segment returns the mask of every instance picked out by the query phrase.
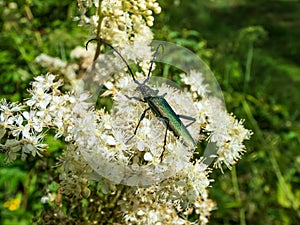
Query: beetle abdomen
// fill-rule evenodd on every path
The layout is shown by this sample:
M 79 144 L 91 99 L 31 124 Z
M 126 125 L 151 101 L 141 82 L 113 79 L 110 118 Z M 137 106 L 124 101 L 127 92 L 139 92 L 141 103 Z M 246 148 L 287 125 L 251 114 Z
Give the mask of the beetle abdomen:
M 151 97 L 145 98 L 145 99 L 149 105 L 150 108 L 155 115 L 159 118 L 168 118 L 169 122 L 169 127 L 167 128 L 173 132 L 176 137 L 181 137 L 184 143 L 184 144 L 189 146 L 194 147 L 196 144 L 194 140 L 189 132 L 178 116 L 171 107 L 167 101 L 163 98 L 158 96 L 159 97 Z M 164 123 L 166 124 L 165 120 Z

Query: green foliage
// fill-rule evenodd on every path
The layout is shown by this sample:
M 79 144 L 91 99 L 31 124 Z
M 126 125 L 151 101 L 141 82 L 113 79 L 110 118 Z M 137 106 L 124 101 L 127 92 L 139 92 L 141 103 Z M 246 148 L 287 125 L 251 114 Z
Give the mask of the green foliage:
M 245 1 L 228 1 L 226 5 L 222 0 L 208 2 L 199 0 L 188 2 L 181 2 L 179 8 L 170 1 L 162 2 L 169 11 L 157 20 L 161 20 L 157 32 L 161 29 L 163 33 L 157 36 L 189 47 L 206 59 L 221 85 L 229 111 L 233 111 L 238 118 L 245 118 L 246 127 L 251 128 L 254 132 L 251 142 L 247 143 L 247 153 L 234 170 L 237 174 L 212 174 L 216 181 L 212 190 L 213 199 L 217 201 L 218 209 L 213 216 L 210 224 L 292 224 L 300 218 L 299 209 L 299 147 L 300 139 L 299 82 L 300 66 L 295 53 L 300 51 L 299 41 L 300 31 L 300 5 L 292 2 L 252 3 Z M 199 42 L 204 44 L 199 50 Z M 186 35 L 191 31 L 194 35 Z
M 215 182 L 211 192 L 211 198 L 217 202 L 218 208 L 212 216 L 210 224 L 292 224 L 299 220 L 300 194 L 300 157 L 299 153 L 300 137 L 300 113 L 299 101 L 300 71 L 299 58 L 300 46 L 299 42 L 300 30 L 300 5 L 292 2 L 252 3 L 245 1 L 168 1 L 161 1 L 163 13 L 156 18 L 155 32 L 156 38 L 173 42 L 186 46 L 195 52 L 209 64 L 221 85 L 226 100 L 228 111 L 232 111 L 239 118 L 245 118 L 246 127 L 252 129 L 255 135 L 247 145 L 247 153 L 234 169 L 230 172 L 211 174 Z M 70 51 L 77 45 L 82 45 L 89 38 L 87 32 L 70 19 L 78 13 L 76 9 L 76 1 L 39 1 L 32 1 L 0 2 L 1 25 L 0 42 L 0 75 L 0 96 L 15 101 L 25 98 L 26 88 L 33 76 L 46 72 L 33 62 L 41 52 L 67 60 Z M 60 142 L 52 140 L 50 136 L 47 142 L 52 144 L 46 159 L 26 162 L 19 161 L 9 166 L 3 166 L 3 156 L 1 156 L 0 181 L 0 224 L 29 224 L 33 217 L 47 219 L 47 210 L 54 210 L 56 205 L 42 204 L 40 198 L 47 192 L 43 189 L 46 183 L 51 191 L 58 190 L 57 184 L 53 180 L 57 179 L 57 175 L 53 168 L 58 151 L 62 147 Z M 100 207 L 101 202 L 88 202 L 83 200 L 81 205 L 72 205 L 76 200 L 66 199 L 69 209 L 63 209 L 62 221 L 72 223 L 72 218 L 81 218 L 84 223 L 89 221 L 88 215 L 93 213 L 88 208 Z M 3 207 L 3 203 L 18 196 L 22 196 L 21 205 L 15 212 Z M 166 67 L 163 72 L 163 76 L 170 76 L 170 72 Z M 105 206 L 108 214 L 111 206 Z M 65 217 L 68 213 L 70 218 Z
M 78 15 L 76 2 L 72 1 L 52 1 L 32 1 L 0 2 L 1 6 L 0 12 L 1 16 L 0 25 L 1 23 L 0 44 L 0 65 L 1 63 L 0 72 L 1 76 L 0 85 L 2 87 L 0 91 L 0 96 L 14 101 L 23 99 L 26 92 L 27 83 L 33 79 L 31 78 L 45 72 L 33 61 L 39 54 L 43 53 L 58 57 L 65 60 L 74 46 L 83 45 L 87 36 L 87 32 L 82 28 L 78 27 L 77 22 L 72 21 L 72 17 Z

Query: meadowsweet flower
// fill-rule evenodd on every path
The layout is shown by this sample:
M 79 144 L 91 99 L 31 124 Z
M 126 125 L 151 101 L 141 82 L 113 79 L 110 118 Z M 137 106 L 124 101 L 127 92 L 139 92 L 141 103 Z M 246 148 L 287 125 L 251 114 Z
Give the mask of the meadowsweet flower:
M 185 182 L 189 180 L 182 172 L 181 174 L 167 180 L 158 185 L 154 185 L 148 188 L 144 188 L 130 189 L 124 198 L 118 202 L 123 212 L 125 212 L 124 219 L 125 224 L 130 224 L 134 223 L 139 224 L 154 224 L 158 223 L 165 224 L 207 224 L 210 213 L 215 207 L 215 203 L 207 198 L 207 182 L 203 185 L 203 190 L 197 194 L 196 193 L 194 199 L 189 196 L 193 191 L 191 191 L 189 184 Z M 196 171 L 204 176 L 200 179 L 201 175 L 200 174 L 199 179 L 207 180 L 207 172 L 204 172 L 204 164 L 199 161 L 198 164 L 202 167 L 201 171 Z M 188 218 L 194 211 L 192 207 L 196 208 L 196 213 L 199 217 L 192 216 L 196 219 L 193 223 L 188 220 Z M 197 165 L 194 169 L 199 167 Z
M 70 100 L 70 96 L 61 94 L 58 89 L 62 84 L 62 80 L 57 80 L 55 75 L 49 74 L 45 76 L 36 77 L 34 82 L 32 82 L 32 87 L 29 91 L 32 96 L 26 102 L 28 110 L 25 110 L 25 105 L 23 106 L 15 104 L 7 104 L 6 101 L 2 101 L 1 107 L 1 122 L 8 130 L 15 139 L 8 139 L 5 144 L 1 144 L 1 148 L 7 153 L 7 161 L 15 160 L 19 153 L 23 159 L 29 154 L 33 156 L 40 155 L 48 146 L 42 142 L 44 135 L 44 128 L 55 127 L 53 126 L 60 128 L 59 124 L 63 127 L 63 131 L 70 129 L 71 121 L 68 120 L 72 109 L 65 108 Z M 81 101 L 86 100 L 86 97 L 82 100 L 78 100 Z M 70 123 L 66 123 L 67 120 Z
M 216 209 L 216 203 L 207 197 L 207 190 L 206 193 L 201 196 L 200 195 L 194 203 L 193 206 L 195 210 L 195 213 L 200 216 L 199 217 L 196 222 L 194 223 L 203 225 L 209 223 L 209 218 L 211 214 L 211 210 L 212 211 Z
M 1 124 L 5 127 L 10 124 L 12 124 L 11 116 L 15 113 L 20 111 L 25 107 L 15 102 L 11 103 L 8 103 L 5 99 L 1 99 L 0 106 L 0 124 Z
M 49 104 L 51 100 L 51 96 L 49 94 L 45 93 L 45 90 L 43 88 L 39 87 L 38 87 L 31 92 L 32 96 L 31 98 L 27 100 L 27 105 L 31 107 L 35 106 L 35 107 L 43 109 L 46 109 L 47 105 Z
M 94 54 L 95 50 L 95 45 L 92 45 L 87 49 L 80 46 L 75 47 L 71 52 L 70 55 L 70 57 L 75 59 L 79 59 L 81 64 L 80 63 L 80 68 L 85 69 L 89 68 L 92 65 L 93 61 Z M 77 73 L 73 73 L 76 74 L 78 77 L 78 74 Z M 72 79 L 68 79 L 71 81 L 72 81 Z
M 36 156 L 36 154 L 40 156 L 41 156 L 41 154 L 40 152 L 44 151 L 48 145 L 43 143 L 42 142 L 44 136 L 42 135 L 34 135 L 30 136 L 25 138 L 27 139 L 23 140 L 22 152 L 22 156 L 23 158 L 26 157 L 26 154 L 31 154 L 32 156 Z
M 243 145 L 243 141 L 249 139 L 252 133 L 250 130 L 245 129 L 242 125 L 242 121 L 238 122 L 233 115 L 226 112 L 226 111 L 217 99 L 211 98 L 207 98 L 202 100 L 198 106 L 202 104 L 201 109 L 206 108 L 204 114 L 207 118 L 205 129 L 209 134 L 208 140 L 213 143 L 216 143 L 217 148 L 216 153 L 217 157 L 214 165 L 219 168 L 223 162 L 229 169 L 239 159 L 245 150 L 245 146 Z
M 86 175 L 92 173 L 92 170 L 87 163 L 80 153 L 77 145 L 71 143 L 67 145 L 65 150 L 60 157 L 57 165 L 62 167 L 62 171 L 59 177 L 60 179 L 60 184 L 62 188 L 62 192 L 67 195 L 71 195 L 80 198 L 84 197 L 87 198 L 90 193 L 89 187 L 89 182 Z
M 63 137 L 68 144 L 61 157 L 59 163 L 62 167 L 60 182 L 63 194 L 76 196 L 78 198 L 87 197 L 90 193 L 88 179 L 94 179 L 101 183 L 103 192 L 108 194 L 116 190 L 118 184 L 133 186 L 123 195 L 127 198 L 126 205 L 122 200 L 118 201 L 124 215 L 123 220 L 125 224 L 135 223 L 139 224 L 163 222 L 165 224 L 184 224 L 189 223 L 188 218 L 194 211 L 198 216 L 194 224 L 206 224 L 211 211 L 216 206 L 207 196 L 207 188 L 212 181 L 208 177 L 210 170 L 204 159 L 196 160 L 194 156 L 195 152 L 195 147 L 185 145 L 180 137 L 178 138 L 169 130 L 167 134 L 166 145 L 164 151 L 165 124 L 149 110 L 139 125 L 136 135 L 133 135 L 142 114 L 148 106 L 144 103 L 133 98 L 144 98 L 136 90 L 137 85 L 123 68 L 124 64 L 117 54 L 112 53 L 108 61 L 104 56 L 97 60 L 95 66 L 86 75 L 85 80 L 95 86 L 102 84 L 107 88 L 101 96 L 112 96 L 113 102 L 113 108 L 108 113 L 102 109 L 98 110 L 91 107 L 90 98 L 94 93 L 63 93 L 58 89 L 64 82 L 51 74 L 37 77 L 33 83 L 30 90 L 31 97 L 26 101 L 27 109 L 19 111 L 7 110 L 14 107 L 3 104 L 0 117 L 2 122 L 15 138 L 0 146 L 7 153 L 7 161 L 15 160 L 19 153 L 23 159 L 28 155 L 40 155 L 47 147 L 42 141 L 45 129 L 54 128 L 56 133 L 55 138 Z M 214 165 L 220 167 L 223 163 L 229 167 L 237 161 L 244 150 L 243 140 L 250 137 L 251 133 L 243 127 L 242 122 L 238 122 L 232 115 L 227 113 L 220 99 L 212 97 L 206 82 L 201 73 L 194 70 L 190 72 L 191 77 L 185 75 L 181 75 L 183 82 L 191 88 L 191 93 L 186 93 L 159 78 L 151 77 L 148 85 L 158 91 L 158 96 L 163 96 L 178 115 L 189 115 L 197 120 L 187 128 L 195 141 L 200 142 L 205 140 L 216 144 L 216 160 Z M 140 67 L 142 72 L 135 72 L 136 79 L 143 81 L 149 69 L 149 62 L 153 56 L 150 47 L 141 48 L 142 44 L 135 43 L 133 48 L 126 47 L 119 49 L 126 60 L 136 63 Z M 135 189 L 135 186 L 151 186 L 151 188 Z M 98 74 L 95 80 L 90 79 L 93 74 Z M 116 68 L 118 73 L 111 76 Z M 127 199 L 133 199 L 132 205 Z M 200 131 L 205 133 L 200 135 Z
M 64 75 L 66 79 L 71 85 L 73 90 L 79 93 L 83 91 L 83 82 L 82 77 L 85 70 L 92 65 L 94 56 L 95 49 L 95 45 L 90 45 L 87 51 L 85 48 L 79 46 L 72 50 L 69 56 L 78 60 L 78 63 L 68 63 L 61 61 L 61 63 L 54 63 L 54 61 L 57 61 L 57 58 L 52 57 L 44 54 L 44 53 L 36 57 L 35 61 L 42 66 L 47 68 L 51 72 L 58 72 Z M 59 82 L 58 85 L 62 85 Z
M 43 121 L 39 120 L 39 119 L 36 114 L 36 111 L 32 111 L 28 112 L 29 111 L 24 111 L 22 114 L 22 115 L 26 121 L 26 126 L 25 124 L 24 130 L 28 133 L 31 129 L 32 131 L 33 132 L 41 132 L 43 127 Z M 25 133 L 24 136 L 26 137 Z
M 196 92 L 198 96 L 206 97 L 209 93 L 208 86 L 208 84 L 205 84 L 205 80 L 201 73 L 198 72 L 194 70 L 191 70 L 189 76 L 188 76 L 185 74 L 181 74 L 181 79 L 185 84 L 190 86 L 191 88 L 191 92 Z
M 159 5 L 155 0 L 139 0 L 127 1 L 105 0 L 101 1 L 101 5 L 95 4 L 87 4 L 84 1 L 78 0 L 78 4 L 81 12 L 80 20 L 82 24 L 89 24 L 94 33 L 96 34 L 100 33 L 100 37 L 116 46 L 120 46 L 134 42 L 147 41 L 152 41 L 153 35 L 149 27 L 153 26 L 154 21 L 153 12 L 158 14 L 162 11 Z M 96 7 L 97 15 L 87 16 L 87 13 L 91 7 Z M 101 26 L 97 26 L 99 22 Z
M 133 82 L 130 72 L 115 50 L 107 54 L 100 54 L 97 60 L 93 62 L 96 45 L 91 44 L 88 51 L 81 47 L 76 47 L 70 54 L 71 58 L 78 59 L 79 63 L 68 63 L 56 58 L 42 54 L 36 58 L 37 62 L 53 71 L 58 71 L 66 76 L 73 90 L 64 94 L 60 89 L 64 82 L 56 76 L 50 73 L 43 76 L 39 76 L 31 83 L 30 96 L 24 104 L 0 102 L 0 137 L 3 138 L 7 132 L 8 139 L 0 145 L 0 150 L 6 152 L 6 161 L 13 161 L 20 155 L 24 159 L 29 155 L 41 157 L 47 146 L 42 139 L 50 129 L 55 132 L 54 137 L 65 141 L 66 146 L 58 160 L 57 166 L 61 167 L 59 178 L 62 193 L 73 197 L 74 201 L 89 196 L 91 192 L 89 188 L 90 178 L 101 183 L 101 192 L 107 195 L 115 194 L 114 214 L 123 216 L 118 220 L 123 224 L 207 224 L 211 212 L 215 207 L 215 203 L 209 199 L 207 189 L 211 184 L 209 165 L 194 146 L 187 146 L 182 137 L 176 137 L 172 131 L 167 131 L 166 146 L 164 142 L 166 129 L 163 119 L 156 116 L 149 109 L 141 121 L 141 115 L 150 106 L 139 100 L 145 97 L 136 91 L 137 83 Z M 223 163 L 229 168 L 238 160 L 245 149 L 243 141 L 251 136 L 251 132 L 243 127 L 243 121 L 236 120 L 234 116 L 226 112 L 222 99 L 216 97 L 211 89 L 205 73 L 194 69 L 180 76 L 188 91 L 187 93 L 160 79 L 152 76 L 147 85 L 158 91 L 157 95 L 165 98 L 178 116 L 187 115 L 197 120 L 193 124 L 181 118 L 196 143 L 204 141 L 215 144 L 215 151 L 208 156 L 215 155 L 215 166 L 220 168 Z M 77 0 L 81 13 L 81 23 L 89 24 L 97 38 L 102 38 L 117 48 L 119 52 L 129 64 L 135 64 L 139 71 L 134 73 L 135 78 L 141 82 L 145 81 L 154 55 L 150 45 L 153 35 L 150 28 L 154 23 L 153 13 L 159 14 L 162 10 L 156 0 L 120 0 L 85 1 Z M 114 105 L 109 112 L 92 106 L 92 97 L 98 97 L 100 86 L 104 89 L 100 97 L 111 97 Z M 54 200 L 50 194 L 41 198 L 43 203 Z M 17 208 L 14 201 L 5 203 L 5 207 Z M 96 15 L 87 16 L 92 6 Z M 175 49 L 166 47 L 162 52 Z M 153 63 L 151 74 L 157 65 Z M 193 222 L 188 221 L 192 214 Z M 121 184 L 129 186 L 124 188 Z M 105 207 L 105 203 L 99 209 Z
M 186 224 L 186 220 L 179 217 L 175 209 L 171 206 L 165 203 L 159 202 L 159 199 L 155 192 L 155 189 L 151 188 L 147 189 L 137 189 L 136 191 L 132 190 L 129 192 L 124 200 L 119 202 L 122 209 L 125 213 L 124 218 L 124 223 L 127 224 L 171 224 Z
M 62 61 L 62 60 L 56 57 L 52 57 L 47 55 L 43 53 L 37 57 L 36 56 L 35 61 L 41 65 L 41 66 L 46 67 L 50 69 L 54 69 L 55 70 L 59 68 L 63 68 L 66 67 L 67 63 Z
M 237 162 L 245 150 L 245 146 L 243 145 L 243 141 L 249 139 L 252 133 L 250 130 L 245 129 L 242 125 L 243 121 L 238 122 L 232 114 L 227 113 L 222 100 L 211 95 L 211 91 L 206 87 L 208 87 L 202 74 L 196 71 L 190 71 L 191 78 L 183 74 L 181 76 L 182 80 L 185 84 L 190 86 L 193 94 L 194 101 L 194 105 L 197 109 L 198 113 L 196 117 L 198 121 L 202 124 L 202 129 L 210 135 L 207 138 L 208 141 L 216 144 L 215 155 L 216 159 L 213 166 L 220 168 L 223 163 L 229 168 Z M 201 100 L 198 100 L 199 96 Z
M 141 123 L 138 129 L 137 135 L 133 138 L 133 142 L 137 142 L 137 148 L 141 151 L 151 151 L 151 154 L 159 159 L 162 149 L 166 126 L 160 121 L 150 111 L 147 116 Z M 126 95 L 129 96 L 134 96 L 136 93 L 131 90 L 134 88 L 128 88 L 128 92 L 123 93 L 119 92 L 119 93 L 114 99 L 115 102 L 112 116 L 116 118 L 113 122 L 114 122 L 114 127 L 126 131 L 135 129 L 139 120 L 140 116 L 145 109 L 145 104 L 140 102 L 133 99 L 131 100 L 127 99 Z M 190 104 L 186 104 L 187 100 L 186 96 L 182 95 L 178 90 L 172 88 L 165 85 L 160 86 L 162 87 L 158 87 L 159 95 L 164 93 L 168 93 L 165 97 L 170 104 L 176 109 L 177 113 L 185 115 L 188 112 L 191 116 L 196 109 L 185 107 Z M 177 146 L 186 149 L 171 132 L 167 135 L 168 143 L 178 142 L 173 148 L 171 155 L 176 154 L 175 152 L 178 151 Z M 196 126 L 197 126 L 197 122 L 193 126 L 189 127 L 191 134 L 198 134 Z M 135 84 L 131 83 L 129 87 L 134 87 Z M 127 134 L 128 138 L 133 134 Z M 161 142 L 156 141 L 161 139 Z M 197 136 L 194 137 L 197 139 Z M 192 106 L 192 102 L 190 105 Z

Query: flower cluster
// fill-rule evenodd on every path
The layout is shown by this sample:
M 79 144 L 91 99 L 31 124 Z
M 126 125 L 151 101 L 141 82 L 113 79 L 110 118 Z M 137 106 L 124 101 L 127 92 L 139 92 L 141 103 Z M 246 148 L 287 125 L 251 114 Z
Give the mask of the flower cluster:
M 31 98 L 27 100 L 25 105 L 13 103 L 9 104 L 3 100 L 1 107 L 1 127 L 14 137 L 21 138 L 14 146 L 18 146 L 32 136 L 45 132 L 52 127 L 56 133 L 56 138 L 63 136 L 65 141 L 69 144 L 60 159 L 60 163 L 63 167 L 60 177 L 63 193 L 77 196 L 88 197 L 90 193 L 88 178 L 93 176 L 93 170 L 111 181 L 99 179 L 102 184 L 102 191 L 108 193 L 116 188 L 115 184 L 122 183 L 132 186 L 155 184 L 156 176 L 166 174 L 162 183 L 157 183 L 150 188 L 129 188 L 118 204 L 122 205 L 121 209 L 125 212 L 124 222 L 130 224 L 135 221 L 139 224 L 152 223 L 164 220 L 166 224 L 181 224 L 188 221 L 188 215 L 194 213 L 199 215 L 198 224 L 205 224 L 210 211 L 214 208 L 214 204 L 207 197 L 206 189 L 210 183 L 207 166 L 197 159 L 193 165 L 188 161 L 191 156 L 179 140 L 169 135 L 166 155 L 164 159 L 164 166 L 157 161 L 161 153 L 157 151 L 162 148 L 161 144 L 152 140 L 151 136 L 139 136 L 139 140 L 126 145 L 125 131 L 119 127 L 128 122 L 118 113 L 107 114 L 102 110 L 90 110 L 90 103 L 86 103 L 88 97 L 85 93 L 78 96 L 62 93 L 58 88 L 64 83 L 51 73 L 45 76 L 40 76 L 35 79 L 30 90 Z M 46 145 L 40 143 L 32 145 L 30 153 L 19 147 L 14 153 L 20 152 L 34 155 L 46 149 Z M 143 125 L 148 133 L 158 128 L 163 134 L 163 127 L 159 122 L 153 123 L 149 120 Z M 175 92 L 170 96 L 177 96 L 176 99 L 168 99 L 175 104 L 183 104 L 179 92 L 163 85 L 160 90 Z M 127 110 L 131 113 L 136 110 L 128 110 L 131 108 L 140 110 L 138 106 L 127 108 L 117 99 L 125 97 L 119 93 L 120 97 L 116 96 L 116 107 L 125 111 L 114 110 L 122 114 Z M 14 160 L 16 156 L 12 157 L 11 145 L 8 141 L 1 147 L 5 150 L 9 160 Z M 136 211 L 132 208 L 134 204 L 124 204 L 125 196 L 135 202 Z M 142 172 L 137 170 L 140 159 L 148 165 L 142 168 Z M 134 162 L 136 163 L 136 169 L 128 166 Z M 44 148 L 37 148 L 42 144 Z M 136 205 L 138 198 L 140 203 Z M 143 156 L 139 158 L 141 152 Z M 152 203 L 156 200 L 156 204 Z
M 68 106 L 69 111 L 64 113 L 69 123 L 61 131 L 68 131 L 66 140 L 73 141 L 60 159 L 64 169 L 60 177 L 64 193 L 82 196 L 89 196 L 89 185 L 88 178 L 95 179 L 102 184 L 103 193 L 109 193 L 117 188 L 116 184 L 122 184 L 131 186 L 119 203 L 124 206 L 121 211 L 124 215 L 124 221 L 129 224 L 134 222 L 139 224 L 162 221 L 172 224 L 181 224 L 188 221 L 189 215 L 196 213 L 199 217 L 196 224 L 206 224 L 211 211 L 215 206 L 213 202 L 207 198 L 207 188 L 210 184 L 208 162 L 193 156 L 199 154 L 195 149 L 183 145 L 182 141 L 169 132 L 167 136 L 167 144 L 163 154 L 164 137 L 166 129 L 162 122 L 152 113 L 148 113 L 140 123 L 137 134 L 133 137 L 133 132 L 137 126 L 140 116 L 145 109 L 145 103 L 129 97 L 143 98 L 135 90 L 136 86 L 131 77 L 123 70 L 124 64 L 117 55 L 109 54 L 107 60 L 105 56 L 100 56 L 90 71 L 85 74 L 87 84 L 92 76 L 92 84 L 98 85 L 101 80 L 105 88 L 102 96 L 111 96 L 114 103 L 110 112 L 106 112 L 102 109 L 98 110 L 92 110 L 88 108 L 89 104 L 83 102 L 88 99 L 86 95 L 81 95 L 81 100 L 74 97 Z M 209 143 L 215 143 L 215 149 L 207 154 L 204 148 L 200 153 L 206 156 L 215 158 L 215 166 L 221 167 L 222 163 L 230 167 L 237 161 L 244 150 L 243 140 L 250 138 L 251 132 L 243 127 L 233 116 L 227 113 L 221 100 L 211 95 L 208 84 L 200 72 L 192 70 L 187 74 L 181 74 L 182 82 L 186 84 L 191 92 L 185 92 L 168 84 L 156 77 L 155 82 L 162 84 L 158 86 L 149 83 L 150 86 L 158 91 L 157 95 L 163 96 L 179 115 L 189 115 L 197 121 L 187 128 L 197 142 L 207 141 Z M 150 61 L 152 56 L 150 47 L 135 46 L 125 47 L 119 50 L 126 60 L 135 62 L 143 69 L 144 61 Z M 125 197 L 127 203 L 130 195 L 135 196 L 133 204 L 121 204 Z M 138 79 L 144 79 L 147 71 L 134 73 Z M 136 189 L 135 186 L 150 186 L 151 188 Z M 144 49 L 144 52 L 134 51 L 134 49 Z M 114 70 L 118 72 L 112 77 Z M 138 56 L 138 52 L 143 57 Z M 87 53 L 86 57 L 91 57 Z
M 182 80 L 186 85 L 190 86 L 190 90 L 195 100 L 194 105 L 197 109 L 198 113 L 198 120 L 201 121 L 203 131 L 209 134 L 207 140 L 212 143 L 216 143 L 216 148 L 214 153 L 216 159 L 213 166 L 220 168 L 223 163 L 229 168 L 238 161 L 245 150 L 245 147 L 243 143 L 244 140 L 248 140 L 252 136 L 252 131 L 246 129 L 243 125 L 243 121 L 236 120 L 233 114 L 229 114 L 224 107 L 223 102 L 218 98 L 210 96 L 210 91 L 201 73 L 192 70 L 188 76 L 181 74 Z M 199 101 L 196 100 L 199 96 L 201 97 Z
M 65 140 L 66 146 L 58 160 L 58 166 L 61 166 L 60 179 L 60 186 L 62 193 L 80 198 L 88 198 L 92 192 L 89 188 L 90 180 L 96 180 L 101 186 L 102 194 L 113 195 L 121 186 L 123 189 L 115 199 L 114 215 L 123 215 L 113 220 L 123 224 L 207 224 L 210 213 L 215 207 L 215 203 L 209 199 L 207 189 L 213 181 L 208 177 L 212 171 L 208 158 L 214 158 L 215 167 L 221 167 L 223 163 L 230 168 L 241 156 L 245 149 L 243 141 L 250 138 L 251 132 L 243 127 L 242 122 L 235 119 L 233 115 L 227 113 L 220 98 L 212 94 L 206 79 L 200 71 L 192 70 L 181 75 L 181 82 L 186 85 L 187 91 L 182 90 L 173 83 L 151 75 L 157 65 L 153 64 L 150 79 L 147 85 L 157 91 L 157 95 L 165 99 L 179 117 L 185 115 L 182 120 L 186 125 L 184 117 L 196 119 L 184 127 L 197 144 L 203 142 L 210 144 L 215 148 L 200 149 L 186 144 L 183 137 L 167 130 L 163 120 L 147 109 L 143 94 L 136 91 L 137 83 L 132 80 L 133 76 L 142 83 L 146 79 L 154 54 L 149 44 L 153 37 L 150 28 L 154 21 L 152 13 L 160 13 L 160 8 L 156 0 L 115 0 L 85 1 L 79 0 L 78 4 L 82 14 L 81 18 L 82 24 L 90 24 L 97 38 L 102 38 L 118 48 L 119 53 L 129 63 L 134 62 L 137 72 L 132 72 L 116 52 L 112 51 L 108 54 L 101 54 L 93 64 L 93 54 L 96 48 L 92 44 L 87 52 L 83 47 L 78 47 L 71 52 L 71 57 L 79 59 L 80 64 L 69 64 L 58 59 L 41 54 L 36 61 L 53 71 L 60 71 L 71 84 L 72 93 L 64 93 L 60 91 L 63 81 L 56 76 L 51 74 L 36 77 L 29 92 L 31 97 L 22 104 L 12 103 L 2 100 L 0 104 L 0 137 L 7 141 L 0 145 L 0 149 L 5 152 L 9 162 L 15 160 L 20 153 L 23 159 L 29 154 L 33 156 L 40 155 L 47 149 L 47 145 L 42 142 L 44 137 L 50 129 L 55 131 L 55 137 Z M 101 97 L 111 97 L 113 104 L 111 110 L 107 111 L 102 105 L 100 109 L 93 107 L 92 97 L 97 97 L 102 86 Z M 90 8 L 95 6 L 97 14 L 90 17 L 86 16 Z M 45 197 L 42 202 L 53 201 L 53 198 Z M 100 214 L 105 214 L 99 206 Z M 160 50 L 158 45 L 156 53 Z M 188 221 L 193 217 L 193 222 Z
M 125 224 L 196 224 L 207 224 L 210 213 L 215 207 L 215 203 L 207 198 L 207 188 L 210 182 L 207 178 L 207 166 L 200 161 L 197 161 L 193 166 L 191 165 L 179 172 L 176 176 L 161 183 L 161 184 L 152 186 L 148 188 L 138 188 L 127 193 L 127 195 L 119 203 L 122 209 L 126 212 L 124 218 Z M 194 223 L 189 222 L 189 217 L 194 217 Z M 132 205 L 134 205 L 135 209 L 133 211 Z
M 153 37 L 150 27 L 153 26 L 154 18 L 152 14 L 154 13 L 159 14 L 161 11 L 159 4 L 154 0 L 102 0 L 86 1 L 78 0 L 78 5 L 81 12 L 81 17 L 80 19 L 82 24 L 89 24 L 96 36 L 102 38 L 116 46 L 143 41 L 151 41 Z M 90 17 L 85 14 L 93 7 L 97 8 L 96 9 L 97 14 Z
M 75 126 L 78 117 L 88 113 L 88 109 L 92 104 L 85 102 L 89 96 L 84 93 L 78 96 L 71 94 L 64 94 L 58 89 L 63 85 L 63 81 L 50 73 L 45 76 L 37 76 L 32 84 L 32 88 L 29 90 L 30 94 L 30 98 L 24 104 L 8 103 L 4 100 L 1 101 L 0 110 L 0 117 L 1 137 L 7 134 L 7 139 L 5 143 L 0 145 L 2 151 L 6 153 L 6 161 L 10 162 L 16 159 L 19 153 L 24 160 L 28 154 L 34 156 L 38 155 L 42 156 L 43 152 L 47 150 L 47 144 L 43 144 L 43 138 L 51 128 L 55 131 L 55 138 L 64 137 L 65 142 L 70 143 L 67 150 L 64 152 L 59 164 L 63 166 L 63 170 L 60 176 L 64 193 L 68 193 L 72 192 L 78 195 L 86 196 L 88 183 L 85 177 L 81 175 L 91 170 L 86 164 L 85 160 L 78 156 L 79 151 L 76 151 L 76 145 L 72 144 L 76 135 L 77 130 Z M 90 124 L 88 120 L 85 124 Z
M 57 125 L 58 129 L 63 128 L 64 125 L 62 121 L 59 121 L 59 115 L 64 114 L 56 109 L 63 108 L 60 104 L 63 104 L 58 99 L 56 91 L 58 87 L 62 85 L 62 81 L 54 82 L 55 76 L 51 75 L 46 77 L 37 77 L 32 84 L 32 89 L 30 90 L 31 96 L 24 105 L 14 103 L 8 104 L 5 99 L 1 101 L 0 110 L 0 124 L 2 128 L 2 138 L 6 133 L 8 137 L 6 143 L 1 145 L 1 147 L 6 153 L 8 162 L 16 159 L 18 153 L 21 153 L 22 158 L 24 158 L 29 154 L 34 156 L 38 154 L 39 156 L 46 148 L 46 144 L 42 143 L 45 129 L 53 125 Z M 57 121 L 54 121 L 53 117 L 57 117 Z

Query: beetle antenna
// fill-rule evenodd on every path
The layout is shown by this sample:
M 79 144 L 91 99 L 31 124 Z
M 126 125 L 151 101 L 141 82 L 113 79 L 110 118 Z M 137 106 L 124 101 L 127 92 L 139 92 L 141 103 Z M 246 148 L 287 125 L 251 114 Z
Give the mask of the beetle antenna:
M 161 44 L 160 43 L 157 47 L 155 52 L 151 61 L 151 63 L 148 73 L 147 77 L 144 81 L 143 83 L 144 85 L 147 81 L 148 83 L 149 77 L 150 79 L 150 74 L 152 70 L 153 65 L 157 56 L 159 48 L 161 47 L 162 49 L 162 55 L 164 51 L 163 45 Z
M 135 78 L 135 77 L 129 65 L 125 59 L 112 45 L 108 43 L 104 40 L 100 38 L 92 38 L 94 39 L 90 39 L 86 44 L 86 50 L 88 50 L 88 44 L 93 41 L 97 41 L 104 44 L 109 47 L 119 55 L 122 60 L 126 65 L 133 79 L 136 84 L 140 84 Z

